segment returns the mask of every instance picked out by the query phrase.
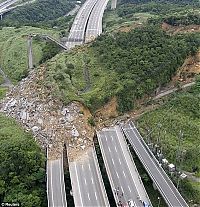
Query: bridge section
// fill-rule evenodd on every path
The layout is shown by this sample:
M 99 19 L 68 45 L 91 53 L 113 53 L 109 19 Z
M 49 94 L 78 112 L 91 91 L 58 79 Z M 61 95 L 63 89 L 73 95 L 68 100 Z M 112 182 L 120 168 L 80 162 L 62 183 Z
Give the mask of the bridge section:
M 88 22 L 86 30 L 85 38 L 85 42 L 89 42 L 93 40 L 97 37 L 102 33 L 102 20 L 104 11 L 108 2 L 108 0 L 98 0 L 94 7 L 92 11 L 89 19 Z
M 136 205 L 134 206 L 140 207 L 144 206 L 144 202 L 150 206 L 151 204 L 139 174 L 132 158 L 125 139 L 121 130 L 117 125 L 115 128 L 104 129 L 96 134 L 97 135 L 100 147 L 108 176 L 117 206 L 128 206 L 128 202 L 132 201 Z
M 69 161 L 69 168 L 71 180 L 73 194 L 75 206 L 78 207 L 94 207 L 101 206 L 110 207 L 109 203 L 101 175 L 100 169 L 98 163 L 97 158 L 94 147 L 91 147 L 79 158 L 73 161 Z
M 140 160 L 151 178 L 160 192 L 167 204 L 171 207 L 188 207 L 188 205 L 177 189 L 172 182 L 160 165 L 154 156 L 148 148 L 148 147 L 144 142 L 141 136 L 136 128 L 132 122 L 129 122 L 129 123 L 123 126 L 122 128 L 125 134 Z
M 67 207 L 66 195 L 65 188 L 64 178 L 63 161 L 63 157 L 62 157 L 59 159 L 53 160 L 49 160 L 48 157 L 48 149 L 47 152 L 47 191 L 48 207 Z

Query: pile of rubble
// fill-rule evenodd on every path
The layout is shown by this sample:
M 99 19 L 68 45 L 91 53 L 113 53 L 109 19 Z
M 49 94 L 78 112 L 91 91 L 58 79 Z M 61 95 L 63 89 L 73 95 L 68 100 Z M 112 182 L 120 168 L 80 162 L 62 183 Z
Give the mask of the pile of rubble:
M 78 102 L 73 102 L 66 106 L 63 105 L 60 101 L 56 100 L 50 95 L 51 91 L 47 90 L 42 84 L 45 68 L 41 68 L 36 71 L 31 71 L 28 77 L 22 80 L 17 86 L 13 87 L 4 100 L 0 104 L 0 111 L 11 117 L 15 118 L 27 131 L 32 131 L 33 135 L 44 150 L 48 146 L 48 154 L 50 159 L 55 159 L 61 156 L 65 142 L 68 147 L 68 155 L 70 159 L 75 159 L 85 151 L 89 147 L 93 145 L 93 129 L 88 124 L 88 118 L 91 116 L 87 109 Z

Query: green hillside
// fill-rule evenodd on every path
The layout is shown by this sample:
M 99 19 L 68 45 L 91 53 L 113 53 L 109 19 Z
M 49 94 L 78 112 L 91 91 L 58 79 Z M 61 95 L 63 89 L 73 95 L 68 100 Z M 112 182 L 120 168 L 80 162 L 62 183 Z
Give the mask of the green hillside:
M 147 94 L 151 94 L 158 86 L 166 84 L 176 72 L 176 71 L 183 63 L 186 57 L 197 50 L 200 44 L 199 35 L 170 36 L 157 27 L 152 26 L 139 28 L 126 33 L 116 33 L 109 35 L 103 35 L 88 47 L 84 47 L 76 48 L 70 52 L 57 55 L 46 64 L 46 78 L 45 85 L 53 90 L 54 96 L 61 99 L 65 104 L 73 100 L 80 100 L 93 111 L 94 111 L 109 101 L 113 96 L 117 96 L 118 102 L 118 110 L 122 112 L 130 110 L 134 107 L 134 100 L 141 98 Z M 89 74 L 89 77 L 85 77 Z
M 22 206 L 27 207 L 43 206 L 47 206 L 46 202 L 45 169 L 45 157 L 41 150 L 31 135 L 23 130 L 14 120 L 4 116 L 5 115 L 0 114 L 0 179 L 0 202 L 21 202 Z
M 164 155 L 170 162 L 175 163 L 176 155 L 179 143 L 180 131 L 182 131 L 183 135 L 182 140 L 180 146 L 181 151 L 180 154 L 182 154 L 177 161 L 177 167 L 182 170 L 190 172 L 194 172 L 194 176 L 200 177 L 200 79 L 193 88 L 192 88 L 187 92 L 179 92 L 177 95 L 171 96 L 166 100 L 165 99 L 165 104 L 154 111 L 147 113 L 141 117 L 138 121 L 138 125 L 143 136 L 148 140 L 150 139 L 154 144 L 156 143 L 158 138 L 160 138 L 160 145 L 162 146 Z M 194 200 L 200 204 L 200 183 L 190 182 L 183 182 L 181 185 L 183 193 L 185 194 L 188 199 Z M 147 134 L 148 130 L 153 132 L 151 134 L 147 139 Z
M 0 26 L 20 26 L 25 25 L 36 26 L 42 23 L 43 22 L 45 26 L 45 22 L 47 22 L 51 20 L 55 20 L 60 17 L 62 17 L 75 7 L 75 1 L 55 0 L 38 0 L 31 3 L 17 8 L 11 11 L 6 14 L 5 15 L 2 21 L 0 22 Z
M 0 65 L 3 69 L 6 74 L 10 77 L 12 81 L 16 82 L 20 80 L 25 76 L 26 76 L 28 67 L 27 44 L 27 35 L 32 34 L 47 34 L 57 39 L 59 38 L 59 34 L 57 31 L 53 30 L 48 30 L 32 27 L 11 28 L 5 27 L 0 30 Z M 45 46 L 45 42 L 41 41 L 33 41 L 33 60 L 35 65 L 37 65 L 38 64 L 42 57 L 42 48 Z

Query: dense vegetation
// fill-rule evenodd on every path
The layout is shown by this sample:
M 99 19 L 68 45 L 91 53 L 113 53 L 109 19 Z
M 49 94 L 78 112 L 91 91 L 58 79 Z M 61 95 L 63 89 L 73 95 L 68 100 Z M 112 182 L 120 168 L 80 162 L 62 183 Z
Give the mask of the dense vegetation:
M 185 15 L 175 15 L 165 18 L 164 21 L 165 22 L 173 26 L 188 25 L 193 25 L 191 24 L 200 25 L 200 14 L 189 13 Z
M 136 29 L 128 33 L 119 33 L 113 36 L 103 36 L 96 41 L 93 45 L 97 52 L 97 56 L 102 66 L 106 68 L 107 71 L 113 71 L 117 72 L 117 78 L 116 82 L 120 84 L 111 86 L 110 91 L 115 90 L 118 97 L 119 111 L 127 111 L 133 108 L 133 100 L 143 97 L 145 94 L 149 94 L 153 92 L 155 88 L 168 82 L 175 73 L 177 68 L 182 64 L 186 56 L 197 51 L 200 41 L 189 36 L 184 38 L 180 37 L 172 37 L 157 28 L 149 26 L 144 28 Z
M 27 52 L 28 48 L 27 41 L 27 35 L 35 33 L 36 34 L 46 34 L 51 36 L 58 40 L 59 36 L 59 33 L 55 30 L 48 30 L 32 27 L 24 27 L 20 28 L 3 28 L 0 32 L 0 65 L 1 67 L 7 75 L 14 83 L 20 80 L 24 77 L 26 76 L 28 67 L 28 59 Z M 33 40 L 33 45 L 32 43 L 33 51 L 33 63 L 37 66 L 43 55 L 43 53 L 42 48 L 45 47 L 45 41 L 41 41 Z
M 200 6 L 186 5 L 179 5 L 171 3 L 158 2 L 154 1 L 152 1 L 142 4 L 138 4 L 134 5 L 130 4 L 125 4 L 118 7 L 120 8 L 117 8 L 117 12 L 120 17 L 124 17 L 129 16 L 135 13 L 141 12 L 143 13 L 147 12 L 154 15 L 157 15 L 161 16 L 175 14 L 173 15 L 178 15 L 178 13 L 186 13 L 190 11 L 191 13 L 194 12 L 194 9 L 198 9 Z
M 178 156 L 178 160 L 176 161 L 178 169 L 187 171 L 191 172 L 195 172 L 198 177 L 200 173 L 200 131 L 200 80 L 198 80 L 196 84 L 192 89 L 187 92 L 181 92 L 178 94 L 170 97 L 168 101 L 162 106 L 158 109 L 154 111 L 147 113 L 140 118 L 138 122 L 140 130 L 146 139 L 148 130 L 152 131 L 152 132 L 148 139 L 155 144 L 157 141 L 158 137 L 160 138 L 159 145 L 161 145 L 163 149 L 164 154 L 170 162 L 175 163 L 177 150 L 178 150 L 178 144 L 181 130 L 183 134 L 183 140 L 181 141 L 181 145 L 179 155 L 182 154 L 182 156 Z M 181 184 L 181 188 L 189 200 L 191 199 L 200 204 L 200 185 L 190 182 L 185 181 Z
M 55 42 L 46 42 L 44 47 L 42 49 L 42 56 L 39 62 L 39 64 L 43 63 L 47 60 L 50 59 L 57 54 L 62 50 Z
M 197 6 L 199 5 L 199 1 L 197 0 L 122 0 L 121 3 L 128 3 L 137 4 L 141 4 L 150 2 L 165 3 L 169 3 L 181 5 L 190 5 Z
M 17 123 L 11 119 L 4 116 L 0 113 L 0 202 L 21 202 L 22 206 L 25 207 L 46 206 L 45 174 L 45 158 L 39 147 L 35 142 L 31 135 L 23 131 Z
M 182 65 L 187 55 L 195 53 L 200 45 L 199 35 L 192 35 L 170 36 L 160 29 L 154 26 L 139 28 L 127 33 L 116 33 L 109 35 L 104 35 L 98 38 L 91 46 L 81 50 L 77 49 L 67 54 L 62 54 L 57 56 L 47 63 L 46 81 L 45 84 L 47 87 L 52 88 L 56 97 L 67 103 L 72 100 L 79 100 L 83 102 L 92 110 L 94 110 L 105 104 L 112 96 L 117 96 L 118 102 L 118 110 L 122 112 L 130 110 L 134 107 L 134 100 L 142 97 L 146 94 L 151 94 L 158 86 L 163 85 L 168 82 L 175 73 L 178 67 Z M 91 86 L 88 91 L 83 92 L 87 82 L 83 74 L 86 67 L 89 70 Z
M 43 22 L 47 22 L 50 20 L 54 20 L 58 18 L 59 17 L 63 16 L 72 9 L 75 5 L 75 1 L 55 0 L 38 0 L 38 1 L 26 5 L 22 7 L 19 7 L 11 11 L 5 15 L 4 19 L 0 23 L 0 25 L 7 26 L 19 26 L 26 25 L 37 26 Z

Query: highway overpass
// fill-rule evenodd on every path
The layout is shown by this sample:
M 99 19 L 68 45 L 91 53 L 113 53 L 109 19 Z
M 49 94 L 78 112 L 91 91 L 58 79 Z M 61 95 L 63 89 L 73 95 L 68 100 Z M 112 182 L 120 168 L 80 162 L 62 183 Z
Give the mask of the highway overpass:
M 65 188 L 64 176 L 63 163 L 63 157 L 62 157 L 59 159 L 53 160 L 49 160 L 48 157 L 48 149 L 47 152 L 47 193 L 48 207 L 67 207 L 66 195 Z
M 89 42 L 93 40 L 97 37 L 102 33 L 102 20 L 104 11 L 108 2 L 108 0 L 98 0 L 93 9 L 90 15 L 87 26 L 86 31 L 85 38 L 85 42 Z
M 94 147 L 92 147 L 87 150 L 87 152 L 83 154 L 83 156 L 75 161 L 69 162 L 69 168 L 71 180 L 73 196 L 74 198 L 74 202 L 76 207 L 101 207 L 105 206 L 110 207 L 109 203 L 103 182 L 101 175 L 100 169 L 98 163 L 97 158 Z
M 66 44 L 67 47 L 70 48 L 74 47 L 75 45 L 79 45 L 84 43 L 85 41 L 85 33 L 88 20 L 90 16 L 91 12 L 97 1 L 98 0 L 86 0 L 86 1 L 83 5 L 79 10 L 75 18 L 71 28 L 70 33 L 68 37 L 68 39 L 71 41 L 67 41 Z M 77 41 L 78 40 L 80 41 Z
M 7 10 L 7 8 L 17 2 L 19 0 L 9 0 L 5 1 L 1 3 L 0 4 L 0 14 L 3 14 L 5 9 L 6 12 Z
M 104 162 L 113 193 L 117 205 L 121 204 L 126 207 L 129 200 L 133 200 L 135 206 L 139 207 L 143 207 L 143 200 L 150 205 L 151 204 L 139 174 L 132 158 L 125 139 L 121 130 L 117 125 L 115 128 L 104 129 L 96 134 L 97 135 Z
M 160 165 L 152 153 L 148 149 L 148 147 L 144 142 L 141 136 L 135 126 L 132 122 L 128 122 L 130 123 L 125 124 L 122 128 L 125 134 L 136 153 L 146 170 L 158 189 L 160 193 L 166 202 L 168 206 L 173 207 L 188 207 L 188 205 L 177 189 L 172 182 Z

